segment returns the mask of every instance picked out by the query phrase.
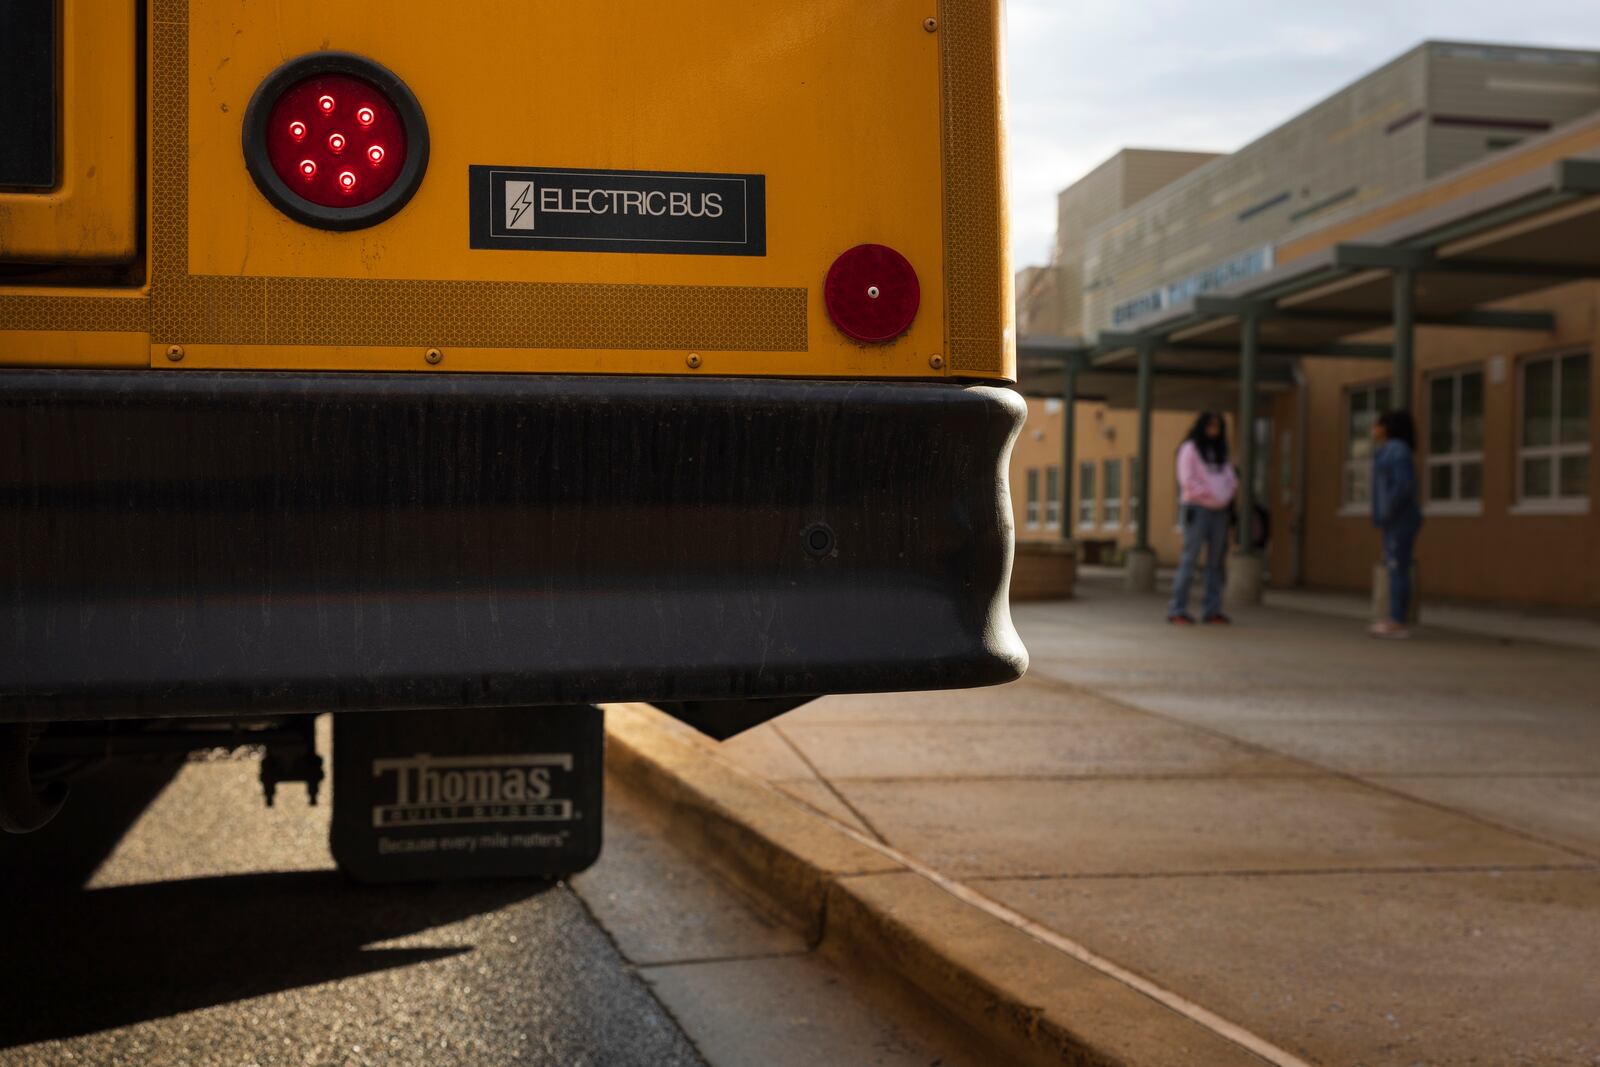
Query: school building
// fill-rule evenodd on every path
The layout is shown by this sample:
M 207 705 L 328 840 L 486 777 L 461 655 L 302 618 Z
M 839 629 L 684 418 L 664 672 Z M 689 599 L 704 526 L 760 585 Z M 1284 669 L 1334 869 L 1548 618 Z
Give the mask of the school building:
M 1054 260 L 1017 276 L 1020 384 L 1031 413 L 1010 468 L 1019 543 L 1079 540 L 1081 555 L 1124 560 L 1132 585 L 1149 585 L 1156 563 L 1174 563 L 1179 545 L 1172 455 L 1197 410 L 1225 410 L 1241 472 L 1240 514 L 1265 513 L 1265 546 L 1238 545 L 1229 564 L 1230 597 L 1250 601 L 1263 584 L 1368 590 L 1380 547 L 1368 517 L 1368 429 L 1379 410 L 1408 407 L 1417 419 L 1419 475 L 1426 521 L 1417 549 L 1421 597 L 1600 610 L 1600 470 L 1590 457 L 1600 398 L 1592 384 L 1600 308 L 1600 53 L 1428 41 L 1229 156 L 1128 150 L 1061 193 Z

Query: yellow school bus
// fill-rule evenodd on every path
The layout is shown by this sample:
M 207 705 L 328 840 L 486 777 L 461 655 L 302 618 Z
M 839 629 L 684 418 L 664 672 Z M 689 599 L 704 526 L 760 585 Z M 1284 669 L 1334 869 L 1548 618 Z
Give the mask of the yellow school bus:
M 409 0 L 14 0 L 0 21 L 0 682 L 7 828 L 38 823 L 59 794 L 40 767 L 52 737 L 125 737 L 149 720 L 269 725 L 317 710 L 458 714 L 467 710 L 650 700 L 721 737 L 820 693 L 976 686 L 1015 678 L 1026 663 L 1006 608 L 1012 534 L 1003 472 L 1023 411 L 1013 392 L 999 0 L 825 0 L 786 4 L 605 0 L 575 5 Z

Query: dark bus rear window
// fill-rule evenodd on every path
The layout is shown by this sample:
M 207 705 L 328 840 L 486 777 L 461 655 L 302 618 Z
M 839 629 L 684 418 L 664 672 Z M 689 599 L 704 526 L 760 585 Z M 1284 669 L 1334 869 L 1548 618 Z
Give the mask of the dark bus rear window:
M 57 26 L 55 0 L 3 0 L 0 4 L 0 101 L 5 102 L 0 108 L 0 187 L 23 188 L 51 188 L 57 184 L 58 135 Z

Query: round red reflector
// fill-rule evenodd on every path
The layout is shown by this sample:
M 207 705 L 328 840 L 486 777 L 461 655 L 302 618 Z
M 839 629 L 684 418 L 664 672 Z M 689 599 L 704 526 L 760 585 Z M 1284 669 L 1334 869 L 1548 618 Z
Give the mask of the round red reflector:
M 909 329 L 920 305 L 920 286 L 914 269 L 905 257 L 893 249 L 880 244 L 861 244 L 841 254 L 830 267 L 824 283 L 824 302 L 831 320 L 847 336 L 866 343 L 883 343 L 894 339 Z
M 275 100 L 268 124 L 267 155 L 272 168 L 286 178 L 298 172 L 302 180 L 294 184 L 295 191 L 311 203 L 326 207 L 344 207 L 368 203 L 383 194 L 400 175 L 405 159 L 405 127 L 394 107 L 382 98 L 367 106 L 386 130 L 384 145 L 377 145 L 368 129 L 359 127 L 354 135 L 332 126 L 336 120 L 324 114 L 338 97 L 359 95 L 369 98 L 379 96 L 374 87 L 351 74 L 328 73 L 311 76 L 292 85 Z M 351 148 L 362 153 L 372 166 L 359 182 L 354 171 L 338 169 L 337 162 Z M 295 138 L 293 130 L 299 126 L 312 135 L 309 140 Z M 274 136 L 271 131 L 288 131 L 287 135 Z M 309 161 L 315 166 L 308 172 L 303 164 Z

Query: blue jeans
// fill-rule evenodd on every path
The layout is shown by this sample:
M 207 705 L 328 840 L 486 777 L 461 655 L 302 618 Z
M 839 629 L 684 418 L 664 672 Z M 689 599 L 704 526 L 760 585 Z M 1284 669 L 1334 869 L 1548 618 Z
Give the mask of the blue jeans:
M 1410 597 L 1410 581 L 1413 550 L 1418 531 L 1414 524 L 1404 523 L 1396 526 L 1384 527 L 1382 531 L 1383 556 L 1388 578 L 1388 596 L 1390 619 L 1404 626 L 1407 622 Z
M 1169 615 L 1187 614 L 1189 589 L 1202 547 L 1207 551 L 1202 616 L 1207 617 L 1221 613 L 1225 563 L 1229 525 L 1229 511 L 1225 509 L 1209 509 L 1195 505 L 1184 504 L 1181 509 L 1183 537 L 1182 555 L 1174 582 L 1172 598 L 1168 610 Z

